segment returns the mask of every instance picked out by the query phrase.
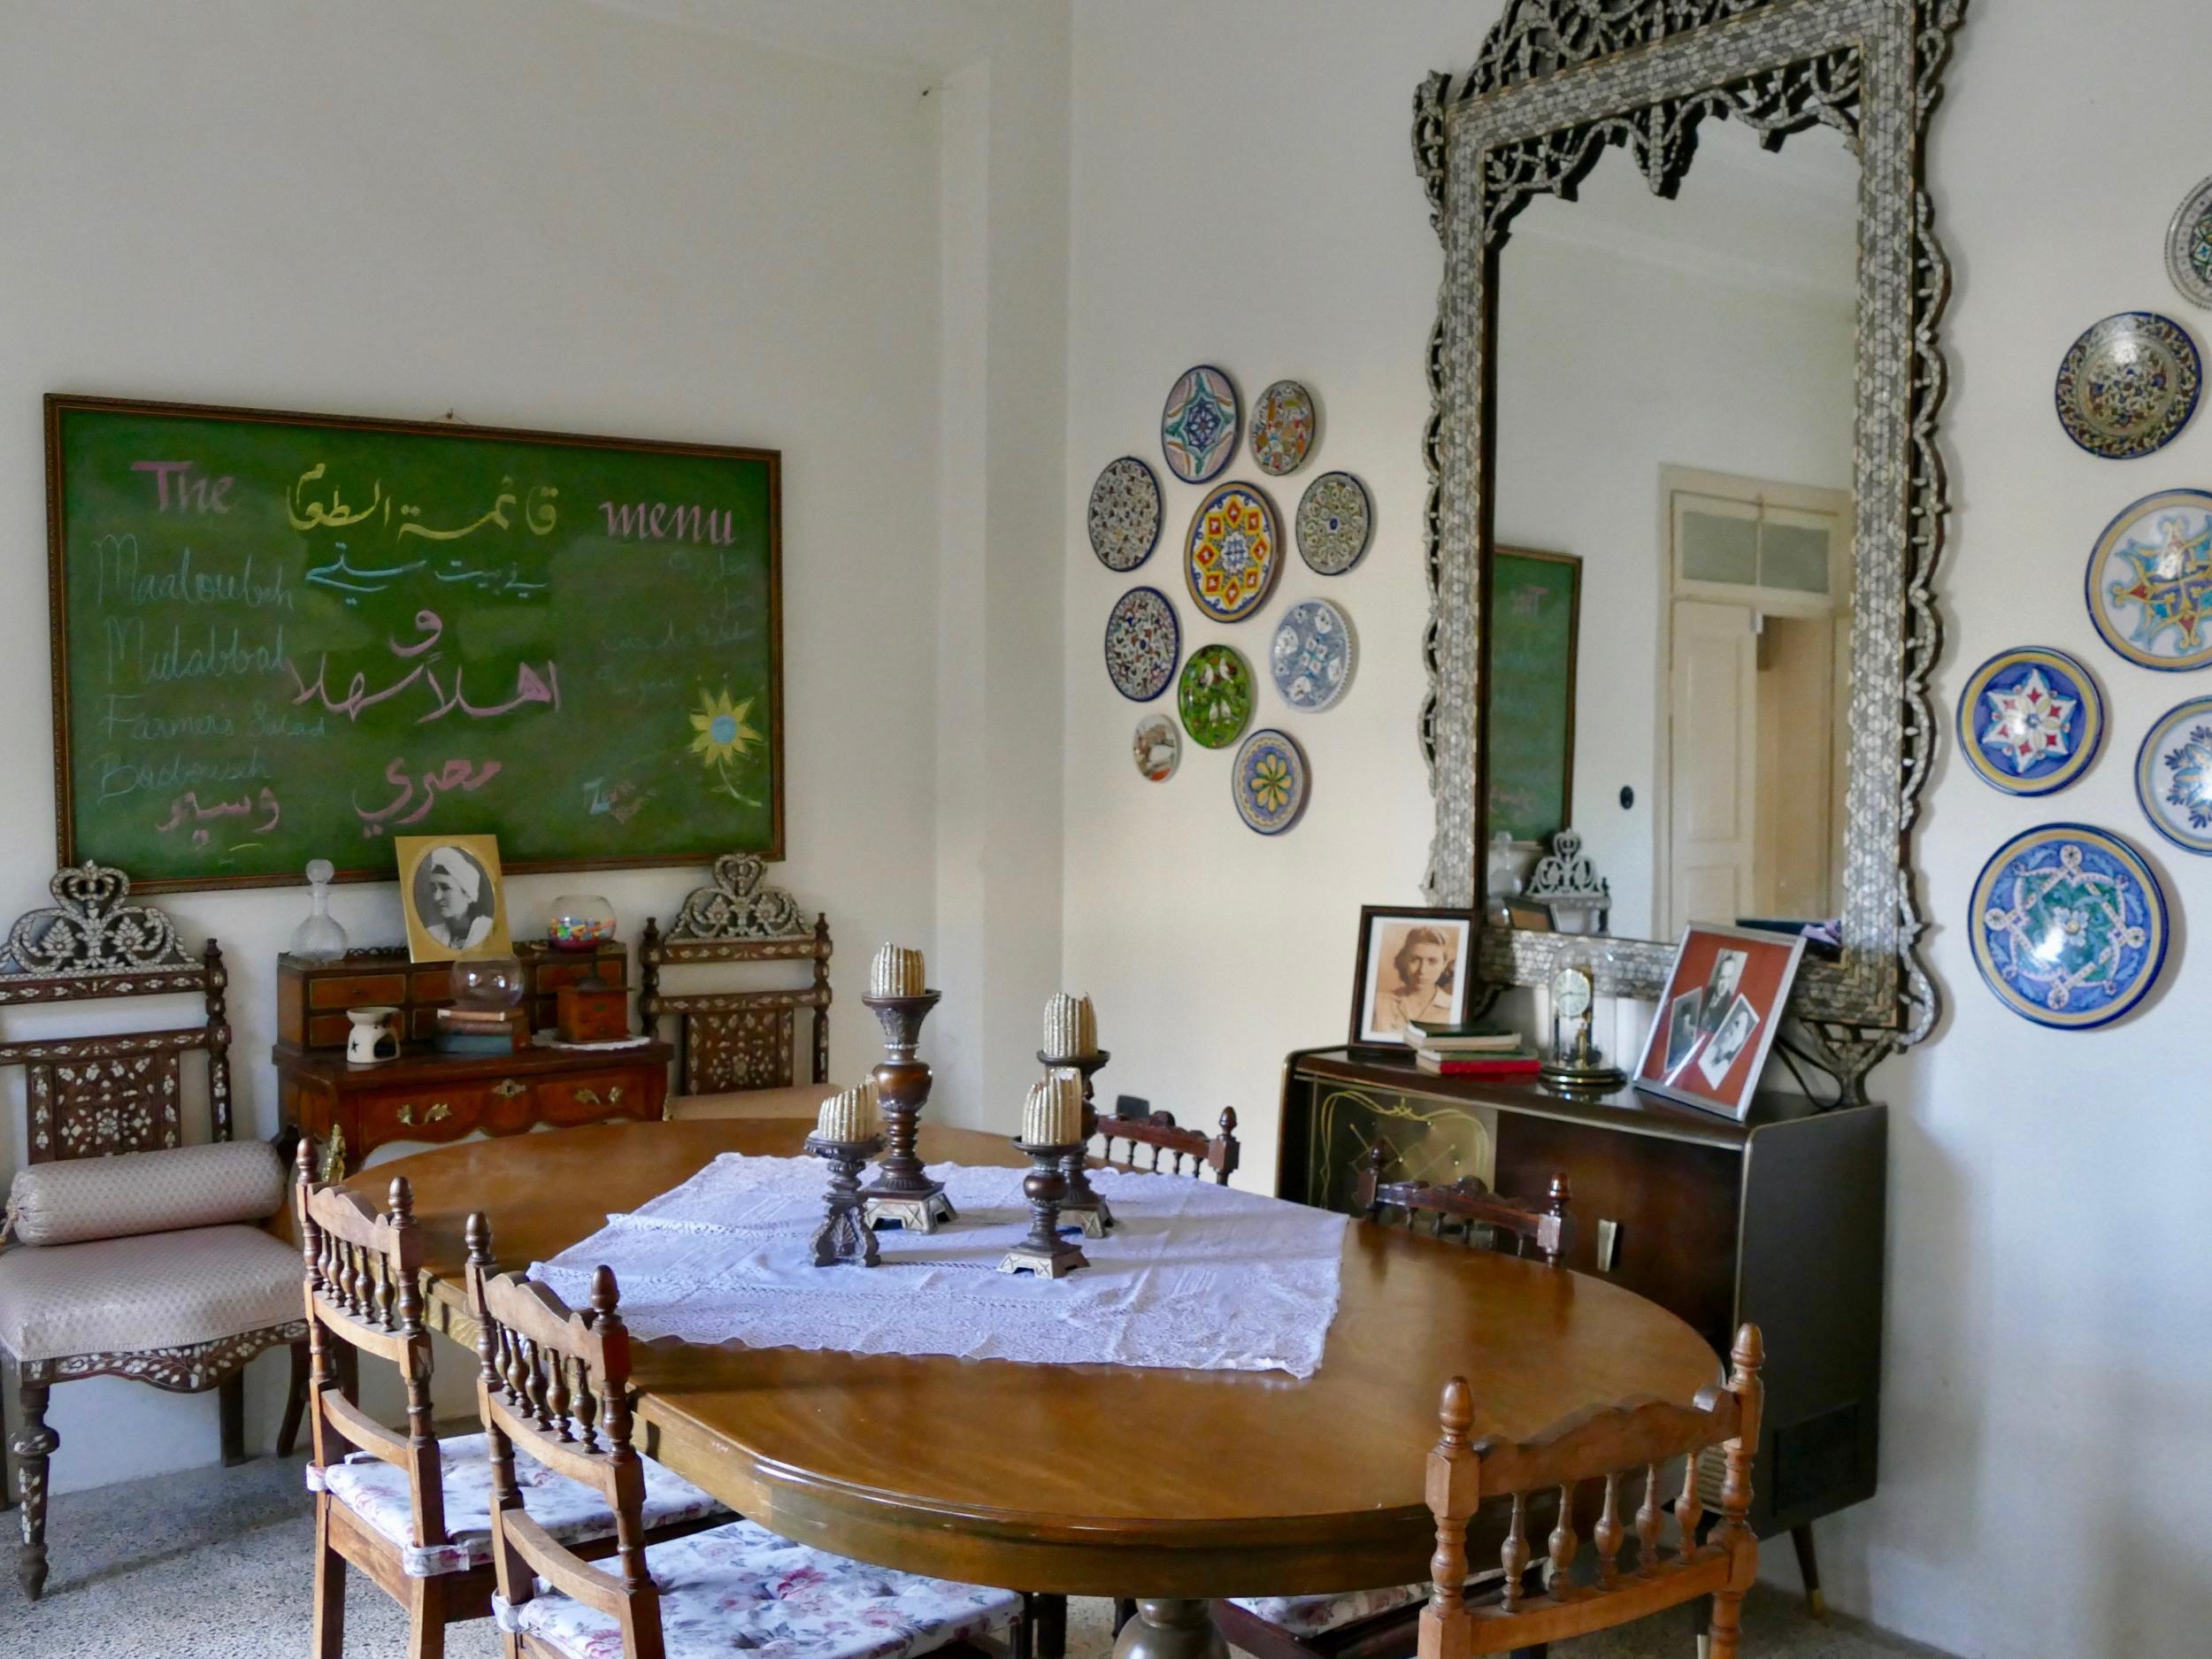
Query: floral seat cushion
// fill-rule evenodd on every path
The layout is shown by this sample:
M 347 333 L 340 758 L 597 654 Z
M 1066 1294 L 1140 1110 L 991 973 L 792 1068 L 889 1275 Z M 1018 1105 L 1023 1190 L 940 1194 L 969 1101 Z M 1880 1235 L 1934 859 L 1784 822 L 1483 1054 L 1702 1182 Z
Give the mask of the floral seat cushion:
M 725 1659 L 741 1653 L 749 1659 L 907 1659 L 1005 1629 L 1019 1617 L 1021 1601 L 1015 1593 L 913 1575 L 863 1563 L 793 1542 L 747 1520 L 649 1547 L 646 1564 L 657 1588 L 666 1659 Z M 500 1622 L 573 1659 L 624 1659 L 621 1632 L 616 1619 L 541 1585 L 533 1598 L 518 1608 L 500 1608 Z
M 1333 1631 L 1357 1620 L 1418 1603 L 1428 1595 L 1431 1586 L 1426 1581 L 1398 1586 L 1327 1594 L 1262 1598 L 1233 1598 L 1233 1604 L 1294 1636 L 1312 1636 Z
M 490 1558 L 491 1474 L 485 1434 L 443 1439 L 440 1443 L 445 1525 L 449 1542 L 427 1548 L 415 1546 L 408 1476 L 403 1470 L 358 1452 L 320 1471 L 308 1466 L 309 1485 L 318 1484 L 400 1549 L 403 1571 L 410 1577 L 432 1578 L 483 1564 Z M 615 1532 L 613 1512 L 594 1489 L 546 1469 L 518 1451 L 515 1457 L 517 1479 L 527 1514 L 554 1537 L 570 1544 L 609 1537 Z M 727 1513 L 726 1506 L 654 1461 L 644 1461 L 643 1520 L 649 1530 Z

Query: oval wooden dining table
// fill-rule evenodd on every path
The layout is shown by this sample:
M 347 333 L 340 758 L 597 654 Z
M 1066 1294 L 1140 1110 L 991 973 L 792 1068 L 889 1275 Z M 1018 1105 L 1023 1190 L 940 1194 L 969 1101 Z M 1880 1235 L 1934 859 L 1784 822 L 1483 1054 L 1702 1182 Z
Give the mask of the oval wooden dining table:
M 1527 1437 L 1579 1406 L 1647 1394 L 1686 1401 L 1721 1375 L 1718 1357 L 1686 1324 L 1650 1302 L 1599 1279 L 1356 1221 L 1345 1236 L 1340 1306 L 1317 1374 L 1056 1365 L 663 1342 L 636 1346 L 636 1412 L 648 1453 L 784 1536 L 882 1566 L 1028 1591 L 1139 1598 L 1117 1649 L 1126 1659 L 1195 1659 L 1225 1651 L 1205 1598 L 1327 1593 L 1424 1579 L 1434 1539 L 1423 1483 L 1442 1382 L 1455 1373 L 1471 1382 L 1477 1433 Z M 396 1174 L 408 1177 L 427 1248 L 431 1317 L 457 1341 L 474 1343 L 463 1275 L 466 1214 L 484 1210 L 503 1270 L 547 1260 L 696 1172 L 719 1153 L 796 1156 L 810 1125 L 795 1118 L 603 1125 L 454 1145 L 369 1168 L 347 1185 L 378 1206 Z M 926 1125 L 919 1148 L 930 1162 L 1021 1164 L 1005 1137 Z

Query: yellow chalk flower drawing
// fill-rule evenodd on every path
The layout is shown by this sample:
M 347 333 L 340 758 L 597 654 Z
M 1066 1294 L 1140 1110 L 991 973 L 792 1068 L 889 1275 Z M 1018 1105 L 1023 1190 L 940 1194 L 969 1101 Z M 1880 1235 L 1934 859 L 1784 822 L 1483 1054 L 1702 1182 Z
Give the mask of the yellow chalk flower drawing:
M 757 805 L 758 802 L 739 793 L 730 774 L 733 764 L 749 757 L 763 734 L 748 723 L 753 699 L 733 702 L 726 687 L 718 695 L 710 695 L 702 687 L 698 709 L 687 715 L 695 734 L 688 751 L 700 757 L 703 765 L 717 772 L 721 790 L 743 804 Z

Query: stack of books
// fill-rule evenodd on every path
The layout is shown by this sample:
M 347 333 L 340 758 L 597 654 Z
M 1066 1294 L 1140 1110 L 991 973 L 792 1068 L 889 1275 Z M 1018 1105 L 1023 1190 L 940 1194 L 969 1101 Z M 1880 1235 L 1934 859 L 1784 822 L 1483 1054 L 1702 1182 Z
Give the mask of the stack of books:
M 434 1044 L 438 1052 L 460 1055 L 508 1055 L 528 1044 L 530 1038 L 526 1014 L 522 1009 L 483 1010 L 449 1006 L 438 1008 Z
M 1417 1066 L 1425 1072 L 1438 1075 L 1499 1078 L 1532 1077 L 1540 1072 L 1540 1059 L 1516 1032 L 1495 1026 L 1437 1024 L 1416 1021 L 1410 1023 L 1409 1041 L 1414 1046 Z

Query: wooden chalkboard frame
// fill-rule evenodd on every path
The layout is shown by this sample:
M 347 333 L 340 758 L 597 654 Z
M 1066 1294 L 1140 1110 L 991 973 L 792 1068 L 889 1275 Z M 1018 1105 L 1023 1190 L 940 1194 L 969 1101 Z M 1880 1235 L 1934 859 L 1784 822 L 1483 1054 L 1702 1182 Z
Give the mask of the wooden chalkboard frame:
M 471 425 L 449 419 L 426 421 L 48 392 L 43 399 L 49 550 L 50 672 L 55 744 L 57 843 L 59 864 L 65 870 L 84 861 L 75 824 L 70 709 L 65 471 L 61 443 L 62 417 L 70 411 L 104 411 L 434 437 L 448 437 L 757 462 L 766 467 L 768 525 L 770 844 L 761 849 L 702 849 L 692 853 L 506 862 L 507 873 L 611 868 L 670 867 L 711 861 L 718 854 L 733 850 L 754 853 L 770 863 L 784 858 L 786 848 L 780 491 L 781 451 L 746 447 Z M 135 892 L 195 891 L 306 885 L 303 872 L 134 879 Z M 396 871 L 340 869 L 335 881 L 396 881 Z

